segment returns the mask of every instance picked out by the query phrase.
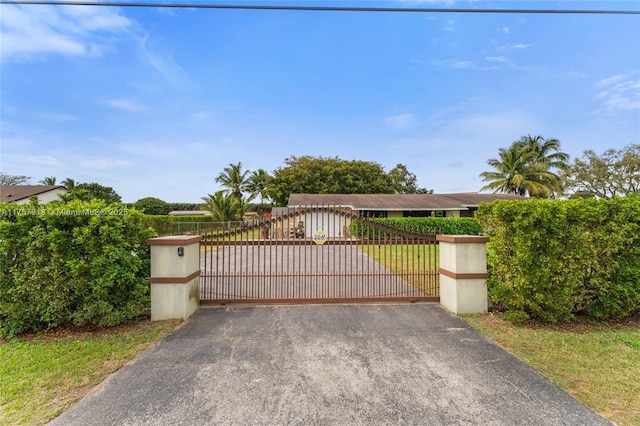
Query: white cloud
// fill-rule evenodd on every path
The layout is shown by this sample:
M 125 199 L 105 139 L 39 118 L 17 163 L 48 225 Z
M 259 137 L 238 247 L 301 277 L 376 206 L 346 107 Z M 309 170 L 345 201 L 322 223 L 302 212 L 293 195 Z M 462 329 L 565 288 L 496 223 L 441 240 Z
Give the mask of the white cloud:
M 143 104 L 134 99 L 129 98 L 127 99 L 110 99 L 101 101 L 102 104 L 113 108 L 129 112 L 139 112 L 143 111 L 148 108 Z
M 115 8 L 89 7 L 40 6 L 16 5 L 2 5 L 2 18 L 0 22 L 0 38 L 2 38 L 2 46 L 0 57 L 3 61 L 13 61 L 36 60 L 47 54 L 56 54 L 70 56 L 100 56 L 113 42 L 110 37 L 115 33 L 125 32 L 132 22 Z
M 91 160 L 84 160 L 80 162 L 80 165 L 85 168 L 95 169 L 99 169 L 103 170 L 108 169 L 125 166 L 128 165 L 128 162 L 124 160 L 110 159 L 95 159 Z
M 212 114 L 212 111 L 208 110 L 203 110 L 197 112 L 192 115 L 192 118 L 196 120 L 206 120 L 210 118 Z
M 30 156 L 27 158 L 30 163 L 39 165 L 48 166 L 59 167 L 65 165 L 53 156 L 44 155 L 42 156 Z
M 506 58 L 502 56 L 487 56 L 484 58 L 486 61 L 493 62 L 508 62 L 510 61 Z
M 498 31 L 503 33 L 508 34 L 511 32 L 510 28 L 507 26 L 501 28 L 499 28 Z
M 635 110 L 640 110 L 640 71 L 630 73 L 620 74 L 600 80 L 596 85 L 600 90 L 595 97 L 602 102 L 602 107 L 605 112 L 612 112 L 618 110 L 624 110 L 628 111 Z
M 453 31 L 455 30 L 455 26 L 453 21 L 451 20 L 447 20 L 446 23 L 445 30 L 448 31 Z
M 410 113 L 405 113 L 393 116 L 389 116 L 384 119 L 385 124 L 396 129 L 404 129 L 409 127 L 414 124 L 415 120 L 415 115 Z
M 501 69 L 501 67 L 497 65 L 485 66 L 480 66 L 471 61 L 463 60 L 459 60 L 454 59 L 450 60 L 435 60 L 430 63 L 440 67 L 462 69 L 484 71 L 489 71 Z
M 189 89 L 194 87 L 195 85 L 185 72 L 176 62 L 173 57 L 173 51 L 165 46 L 162 45 L 159 40 L 151 39 L 148 33 L 143 36 L 137 38 L 140 56 L 157 72 L 165 79 L 175 87 L 182 89 Z
M 473 68 L 475 67 L 473 63 L 469 61 L 454 61 L 451 65 L 455 68 Z

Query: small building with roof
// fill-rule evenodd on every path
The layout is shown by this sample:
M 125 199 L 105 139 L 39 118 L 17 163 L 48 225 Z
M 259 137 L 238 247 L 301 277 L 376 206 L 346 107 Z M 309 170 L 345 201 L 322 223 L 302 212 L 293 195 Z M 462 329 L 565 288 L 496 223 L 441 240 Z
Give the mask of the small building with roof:
M 60 195 L 65 194 L 67 191 L 65 187 L 60 185 L 0 185 L 0 202 L 20 204 L 28 204 L 31 197 L 36 197 L 40 204 L 45 204 L 50 202 L 59 200 Z

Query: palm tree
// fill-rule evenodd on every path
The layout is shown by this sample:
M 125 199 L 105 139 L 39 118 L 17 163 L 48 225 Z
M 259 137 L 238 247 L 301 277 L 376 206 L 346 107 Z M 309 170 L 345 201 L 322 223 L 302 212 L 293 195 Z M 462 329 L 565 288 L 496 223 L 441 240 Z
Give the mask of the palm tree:
M 67 178 L 60 183 L 66 188 L 66 189 L 70 191 L 74 189 L 77 184 L 74 179 L 68 178 Z
M 566 169 L 568 167 L 569 155 L 560 151 L 560 141 L 554 138 L 546 139 L 541 136 L 534 136 L 529 135 L 521 137 L 518 141 L 513 143 L 529 151 L 536 153 L 535 162 L 540 162 L 546 164 L 551 168 L 562 170 Z
M 515 142 L 507 149 L 503 148 L 499 149 L 499 158 L 488 159 L 487 163 L 497 171 L 484 172 L 480 175 L 488 184 L 481 189 L 514 194 L 545 198 L 553 197 L 556 193 L 560 193 L 562 189 L 562 179 L 551 170 L 563 166 L 563 159 L 568 159 L 567 155 L 559 151 L 559 142 L 553 138 L 547 141 L 540 137 L 534 137 L 526 136 Z
M 272 178 L 264 169 L 259 169 L 256 171 L 252 172 L 248 180 L 247 185 L 247 189 L 253 197 L 260 196 L 261 203 L 261 208 L 265 207 L 264 206 L 264 199 L 268 197 L 267 191 L 269 183 Z
M 241 220 L 244 213 L 245 204 L 243 200 L 238 198 L 231 193 L 227 193 L 223 190 L 221 190 L 212 195 L 210 194 L 206 197 L 202 197 L 202 199 L 206 204 L 205 209 L 211 212 L 214 222 L 227 222 Z
M 90 202 L 93 197 L 91 193 L 85 188 L 75 188 L 75 189 L 59 196 L 62 201 L 67 202 L 74 200 L 80 200 L 85 203 Z
M 247 190 L 249 175 L 249 171 L 243 171 L 240 161 L 238 164 L 230 164 L 229 167 L 224 168 L 222 172 L 216 177 L 215 181 L 219 183 L 226 188 L 237 198 L 242 198 L 243 192 Z
M 50 176 L 51 177 L 46 177 L 39 182 L 40 183 L 43 185 L 47 185 L 52 186 L 56 185 L 56 177 Z
M 562 193 L 564 188 L 563 179 L 557 172 L 564 173 L 568 168 L 569 155 L 560 150 L 560 144 L 559 140 L 552 138 L 547 140 L 541 136 L 534 136 L 528 135 L 522 137 L 513 144 L 519 146 L 524 150 L 535 153 L 534 163 L 540 163 L 547 166 L 548 177 L 548 185 L 553 195 Z

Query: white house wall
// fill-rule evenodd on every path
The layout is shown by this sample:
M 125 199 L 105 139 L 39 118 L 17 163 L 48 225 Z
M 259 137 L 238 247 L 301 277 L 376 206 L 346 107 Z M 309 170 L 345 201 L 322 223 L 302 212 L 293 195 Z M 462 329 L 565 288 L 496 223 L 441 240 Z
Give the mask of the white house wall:
M 342 236 L 343 218 L 340 216 L 333 213 L 325 212 L 314 212 L 305 214 L 305 236 L 310 237 L 317 231 L 324 231 L 328 239 L 329 238 L 336 238 Z
M 53 201 L 57 201 L 60 199 L 59 196 L 67 192 L 65 189 L 59 188 L 36 195 L 38 199 L 40 204 L 46 204 Z M 30 198 L 25 198 L 20 200 L 15 201 L 15 204 L 21 205 L 30 203 Z

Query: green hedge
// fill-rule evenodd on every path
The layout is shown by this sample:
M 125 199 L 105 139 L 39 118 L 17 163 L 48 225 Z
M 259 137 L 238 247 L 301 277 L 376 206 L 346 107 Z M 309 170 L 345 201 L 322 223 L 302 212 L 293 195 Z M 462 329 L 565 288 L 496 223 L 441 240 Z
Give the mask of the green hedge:
M 23 331 L 44 329 L 68 323 L 78 324 L 115 325 L 141 314 L 149 305 L 149 287 L 147 279 L 150 271 L 150 252 L 146 241 L 153 234 L 141 224 L 142 214 L 135 210 L 129 210 L 120 204 L 109 204 L 96 200 L 86 204 L 76 200 L 65 204 L 17 206 L 13 204 L 0 204 L 0 320 L 0 336 L 12 336 Z
M 195 216 L 187 215 L 178 215 L 174 216 L 164 215 L 144 215 L 142 221 L 143 226 L 153 229 L 157 235 L 162 236 L 176 234 L 178 230 L 177 223 L 212 223 L 212 217 L 208 215 L 199 215 Z M 184 228 L 187 229 L 191 226 L 196 230 L 196 225 L 191 225 L 191 224 Z M 181 233 L 183 233 L 183 229 L 181 229 Z
M 490 277 L 488 281 L 490 300 L 499 307 L 506 309 L 511 318 L 521 320 L 529 318 L 552 322 L 571 319 L 578 315 L 599 319 L 619 318 L 640 314 L 640 194 L 611 200 L 586 199 L 562 200 L 501 201 L 481 205 L 476 216 L 491 239 L 488 250 Z
M 401 229 L 406 231 L 427 234 L 466 235 L 478 235 L 482 233 L 482 229 L 477 220 L 473 218 L 448 218 L 426 217 L 411 217 L 407 218 L 383 218 L 369 219 L 374 223 Z M 380 230 L 361 221 L 353 221 L 351 227 L 352 234 L 355 236 L 362 236 L 374 238 L 380 238 L 389 237 L 392 233 Z

